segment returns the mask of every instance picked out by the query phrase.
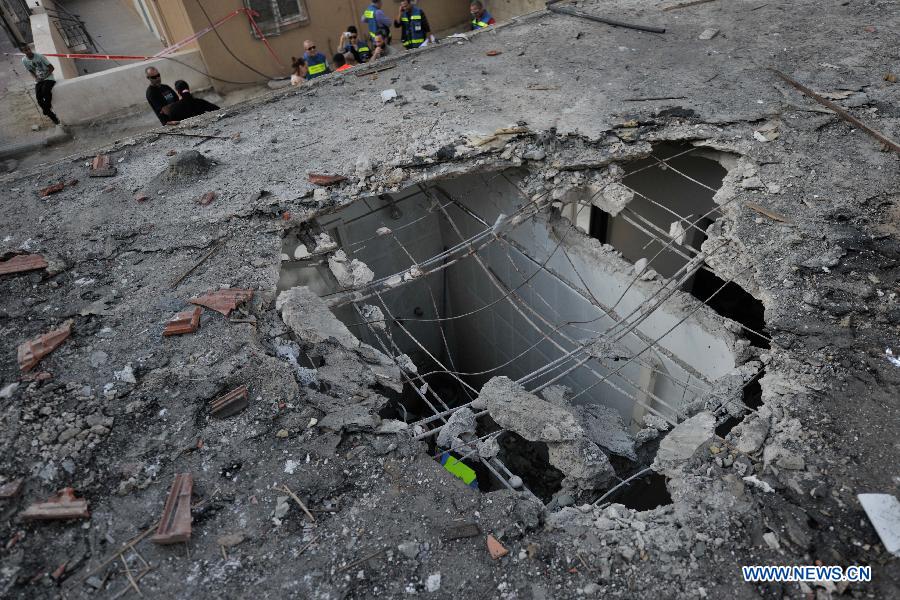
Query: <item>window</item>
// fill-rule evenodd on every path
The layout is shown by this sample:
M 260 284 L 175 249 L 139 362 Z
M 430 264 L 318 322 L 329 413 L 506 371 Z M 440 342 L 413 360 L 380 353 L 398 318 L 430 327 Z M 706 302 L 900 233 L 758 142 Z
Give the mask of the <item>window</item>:
M 265 35 L 278 35 L 285 29 L 297 26 L 309 20 L 308 14 L 304 0 L 245 0 L 245 5 L 260 14 L 255 19 L 259 27 Z

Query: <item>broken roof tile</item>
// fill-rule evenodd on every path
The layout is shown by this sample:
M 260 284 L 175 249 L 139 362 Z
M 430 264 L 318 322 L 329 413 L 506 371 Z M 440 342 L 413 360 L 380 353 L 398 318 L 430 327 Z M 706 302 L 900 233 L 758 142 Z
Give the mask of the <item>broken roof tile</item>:
M 254 290 L 229 288 L 218 290 L 190 300 L 190 303 L 208 308 L 217 311 L 227 317 L 231 312 L 241 304 L 252 299 Z
M 111 165 L 109 156 L 105 154 L 99 154 L 93 159 L 89 175 L 91 177 L 109 177 L 114 176 L 117 172 L 117 168 Z
M 70 319 L 60 327 L 31 340 L 21 343 L 18 348 L 18 364 L 23 372 L 29 371 L 33 368 L 47 355 L 58 347 L 70 336 L 72 328 L 72 322 Z
M 493 559 L 498 559 L 506 556 L 509 552 L 493 535 L 489 534 L 487 537 L 487 546 L 490 554 Z
M 177 313 L 168 322 L 163 332 L 163 336 L 170 336 L 187 334 L 195 332 L 199 329 L 199 323 L 202 310 L 201 306 L 196 306 L 192 309 Z
M 209 191 L 200 196 L 196 201 L 196 202 L 202 206 L 208 205 L 214 201 L 217 195 L 215 191 Z
M 14 480 L 0 486 L 0 499 L 8 499 L 16 496 L 21 491 L 24 482 L 24 478 L 20 478 L 15 480 Z
M 249 397 L 247 385 L 243 385 L 211 401 L 209 405 L 210 414 L 215 417 L 220 418 L 225 418 L 238 413 L 245 409 L 248 403 Z
M 23 254 L 14 256 L 6 261 L 0 261 L 0 275 L 24 272 L 46 268 L 48 264 L 44 257 L 38 254 Z
M 315 173 L 308 173 L 308 179 L 311 183 L 322 186 L 330 186 L 347 180 L 347 177 L 336 175 L 319 174 Z
M 65 188 L 65 183 L 61 182 L 42 188 L 39 192 L 40 197 L 46 197 L 52 194 L 57 193 L 61 191 Z
M 139 193 L 134 196 L 135 200 L 140 203 L 145 202 L 149 200 L 149 196 L 143 193 Z
M 89 518 L 88 502 L 83 499 L 79 499 L 75 497 L 73 488 L 69 487 L 63 489 L 55 496 L 44 502 L 33 504 L 20 515 L 24 520 L 57 520 L 83 518 Z
M 155 544 L 169 544 L 187 542 L 191 535 L 191 498 L 193 481 L 191 473 L 176 474 L 174 482 L 166 501 L 161 519 L 156 532 L 151 539 Z

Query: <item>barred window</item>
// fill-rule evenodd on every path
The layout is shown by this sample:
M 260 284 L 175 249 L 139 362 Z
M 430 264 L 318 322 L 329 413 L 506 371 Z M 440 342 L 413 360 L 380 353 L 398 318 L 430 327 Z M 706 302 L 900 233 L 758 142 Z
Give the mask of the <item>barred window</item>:
M 245 0 L 245 5 L 260 14 L 255 19 L 259 27 L 265 35 L 278 35 L 284 29 L 308 22 L 309 18 L 304 0 Z

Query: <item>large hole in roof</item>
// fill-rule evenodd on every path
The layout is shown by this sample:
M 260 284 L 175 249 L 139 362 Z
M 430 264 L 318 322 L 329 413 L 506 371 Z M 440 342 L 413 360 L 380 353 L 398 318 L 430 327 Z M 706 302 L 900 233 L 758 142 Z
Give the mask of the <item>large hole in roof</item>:
M 308 284 L 320 295 L 346 299 L 332 309 L 360 340 L 405 364 L 405 354 L 416 367 L 406 371 L 405 393 L 395 398 L 393 414 L 409 422 L 430 418 L 429 428 L 443 423 L 433 414 L 474 401 L 484 383 L 500 374 L 539 394 L 550 384 L 568 387 L 571 405 L 601 404 L 617 412 L 627 436 L 643 428 L 647 415 L 675 423 L 681 408 L 710 391 L 712 381 L 734 369 L 733 338 L 724 327 L 709 329 L 701 321 L 685 317 L 685 295 L 667 302 L 665 296 L 691 286 L 682 253 L 667 253 L 649 262 L 663 276 L 653 283 L 636 282 L 633 267 L 623 259 L 652 255 L 653 239 L 607 221 L 604 235 L 622 255 L 604 249 L 576 226 L 595 219 L 590 204 L 575 204 L 575 214 L 560 213 L 522 193 L 523 171 L 475 174 L 355 202 L 286 237 L 283 250 L 285 256 L 279 289 Z M 522 456 L 540 456 L 542 448 L 506 435 L 503 451 L 507 464 L 472 461 L 476 439 L 491 441 L 501 430 L 487 415 L 480 415 L 477 429 L 463 438 L 472 445 L 450 449 L 452 457 L 479 469 L 478 488 L 486 492 L 519 477 L 546 501 L 558 488 L 558 473 L 540 461 L 527 470 Z M 373 272 L 375 281 L 346 294 L 358 266 L 356 259 Z M 649 185 L 636 182 L 659 175 L 653 166 L 626 182 L 639 191 Z M 704 204 L 674 211 L 684 220 L 708 212 Z M 575 353 L 598 335 L 608 340 L 589 352 Z M 429 452 L 438 456 L 442 450 L 429 438 Z M 671 218 L 660 213 L 643 215 L 646 220 Z M 707 178 L 711 187 L 722 180 L 718 174 Z M 484 481 L 484 465 L 495 481 Z M 660 301 L 645 315 L 642 307 Z M 678 281 L 666 285 L 666 276 Z M 702 230 L 690 239 L 700 240 Z M 672 186 L 656 182 L 663 190 Z

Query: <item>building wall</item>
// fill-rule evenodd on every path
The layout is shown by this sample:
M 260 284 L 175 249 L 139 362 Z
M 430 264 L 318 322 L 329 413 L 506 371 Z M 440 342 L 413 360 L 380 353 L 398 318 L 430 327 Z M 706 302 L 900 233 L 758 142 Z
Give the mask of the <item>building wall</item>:
M 154 19 L 163 38 L 164 45 L 169 46 L 190 36 L 194 33 L 193 26 L 186 10 L 184 0 L 154 0 L 145 4 L 153 13 Z M 184 48 L 199 48 L 198 43 L 194 42 Z
M 486 8 L 495 18 L 499 22 L 508 20 L 513 17 L 543 9 L 545 6 L 545 0 L 485 0 L 484 4 Z
M 282 62 L 281 67 L 270 55 L 262 42 L 254 37 L 246 17 L 241 14 L 220 26 L 218 32 L 229 48 L 213 33 L 202 36 L 198 44 L 210 74 L 225 81 L 214 81 L 215 88 L 221 91 L 263 82 L 270 78 L 290 75 L 290 58 L 302 54 L 304 39 L 315 39 L 319 50 L 330 56 L 334 54 L 340 34 L 351 24 L 358 25 L 363 11 L 368 5 L 367 0 L 305 0 L 309 19 L 306 24 L 287 29 L 278 35 L 268 36 L 269 43 Z M 172 25 L 172 36 L 179 40 L 189 34 L 176 34 L 174 23 L 180 23 L 179 10 L 183 11 L 192 31 L 197 31 L 234 10 L 245 6 L 241 0 L 201 0 L 209 19 L 204 15 L 198 0 L 159 0 L 158 4 L 164 20 Z M 467 20 L 469 0 L 420 0 L 419 5 L 425 11 L 433 30 L 437 31 L 455 26 Z M 396 15 L 399 2 L 395 0 L 385 0 L 384 9 L 392 18 Z M 243 65 L 230 54 L 232 53 L 253 69 Z

